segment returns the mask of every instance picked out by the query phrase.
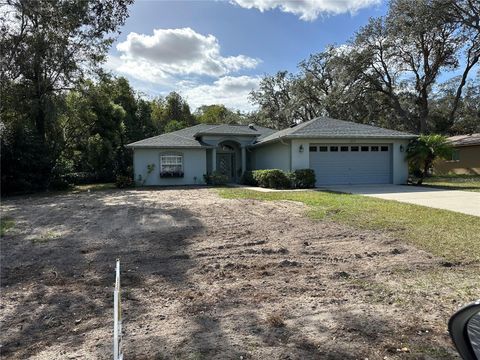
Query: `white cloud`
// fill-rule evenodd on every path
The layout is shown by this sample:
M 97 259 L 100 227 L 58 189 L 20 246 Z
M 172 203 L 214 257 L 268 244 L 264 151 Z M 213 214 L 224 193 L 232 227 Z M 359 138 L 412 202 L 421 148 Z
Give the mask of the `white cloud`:
M 256 8 L 262 12 L 278 8 L 283 12 L 290 13 L 298 16 L 305 21 L 312 21 L 318 18 L 321 14 L 332 15 L 344 13 L 353 13 L 363 8 L 369 7 L 373 5 L 380 4 L 382 0 L 229 0 L 233 3 L 248 9 Z
M 202 105 L 219 104 L 224 104 L 226 107 L 243 111 L 250 111 L 256 109 L 248 100 L 249 94 L 252 90 L 257 89 L 260 81 L 260 77 L 242 76 L 224 76 L 213 82 L 213 84 L 206 84 L 190 87 L 186 87 L 179 91 L 186 99 L 192 108 L 192 110 Z
M 134 32 L 130 33 L 125 41 L 118 44 L 116 48 L 121 55 L 118 57 L 112 56 L 108 59 L 106 67 L 117 72 L 129 75 L 140 80 L 158 83 L 164 83 L 171 82 L 180 76 L 205 76 L 220 77 L 244 69 L 255 68 L 261 60 L 242 55 L 224 57 L 220 53 L 220 46 L 216 37 L 212 35 L 202 35 L 189 28 L 179 29 L 155 29 L 152 35 L 138 34 Z

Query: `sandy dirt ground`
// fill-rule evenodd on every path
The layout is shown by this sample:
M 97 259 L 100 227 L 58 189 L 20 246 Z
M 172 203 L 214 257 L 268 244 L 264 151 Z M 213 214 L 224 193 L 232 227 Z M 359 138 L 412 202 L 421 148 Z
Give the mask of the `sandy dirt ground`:
M 112 359 L 113 291 L 115 258 L 121 258 L 125 359 L 448 359 L 456 357 L 446 330 L 448 317 L 459 305 L 458 293 L 468 298 L 472 283 L 461 282 L 478 269 L 475 265 L 455 266 L 405 244 L 387 233 L 357 230 L 330 222 L 309 220 L 301 203 L 221 199 L 215 189 L 125 190 L 14 198 L 2 201 L 2 216 L 14 219 L 15 225 L 1 241 L 1 353 L 3 359 Z

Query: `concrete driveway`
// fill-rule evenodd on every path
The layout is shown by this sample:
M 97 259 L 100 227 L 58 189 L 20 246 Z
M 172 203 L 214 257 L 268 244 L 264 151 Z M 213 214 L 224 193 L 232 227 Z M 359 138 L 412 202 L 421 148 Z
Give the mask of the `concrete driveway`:
M 345 193 L 358 194 L 382 199 L 391 200 L 425 206 L 434 208 L 443 209 L 480 217 L 480 192 L 471 192 L 455 190 L 450 190 L 412 186 L 387 184 L 383 185 L 347 185 L 327 186 L 322 188 L 331 191 Z

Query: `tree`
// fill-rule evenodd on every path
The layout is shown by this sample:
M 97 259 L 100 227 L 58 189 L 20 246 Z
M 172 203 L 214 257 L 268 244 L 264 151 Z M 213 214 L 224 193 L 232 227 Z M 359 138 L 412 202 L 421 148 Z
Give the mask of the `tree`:
M 447 137 L 436 134 L 433 135 L 422 135 L 410 143 L 407 149 L 407 158 L 414 173 L 420 177 L 419 184 L 421 184 L 424 178 L 428 176 L 433 164 L 436 159 L 451 157 L 453 149 L 451 145 L 448 141 Z
M 251 92 L 250 98 L 253 103 L 259 105 L 259 111 L 268 122 L 263 125 L 278 129 L 286 128 L 294 123 L 307 120 L 301 113 L 297 111 L 293 98 L 294 94 L 293 90 L 295 79 L 293 75 L 286 71 L 279 71 L 276 75 L 270 76 L 265 76 L 261 81 L 259 85 L 259 89 Z
M 457 33 L 455 24 L 444 20 L 443 8 L 433 1 L 425 0 L 395 0 L 391 2 L 386 24 L 390 36 L 395 37 L 393 52 L 395 62 L 406 70 L 401 73 L 412 74 L 414 83 L 417 126 L 417 131 L 423 134 L 428 132 L 429 99 L 432 88 L 443 70 L 450 70 L 458 67 L 458 51 L 461 47 L 462 37 Z
M 31 109 L 37 132 L 41 141 L 45 140 L 46 135 L 48 102 L 50 96 L 70 86 L 84 75 L 85 71 L 94 69 L 104 60 L 106 52 L 114 39 L 111 35 L 123 24 L 127 16 L 127 7 L 133 0 L 108 0 L 100 2 L 93 0 L 71 1 L 44 0 L 32 1 L 8 0 L 0 6 L 1 40 L 2 59 L 1 63 L 2 83 L 6 86 L 16 83 L 23 83 L 27 94 L 31 100 Z
M 48 185 L 51 174 L 61 150 L 62 136 L 58 121 L 64 99 L 64 92 L 73 86 L 88 73 L 93 73 L 104 59 L 108 49 L 114 39 L 115 33 L 124 22 L 127 16 L 127 7 L 133 0 L 81 0 L 77 1 L 61 0 L 39 0 L 35 1 L 5 0 L 0 6 L 0 92 L 2 99 L 0 106 L 0 115 L 4 127 L 14 141 L 2 144 L 2 150 L 6 150 L 6 146 L 12 146 L 7 150 L 13 156 L 2 161 L 2 189 L 6 185 L 3 181 L 13 176 L 9 173 L 15 166 L 10 161 L 30 158 L 30 162 L 43 165 L 38 171 L 36 188 L 42 188 Z M 37 144 L 34 148 L 22 143 L 22 134 L 28 134 L 29 138 Z M 23 176 L 27 178 L 29 174 L 20 174 L 16 171 L 16 181 L 21 182 Z
M 347 44 L 335 47 L 331 46 L 301 62 L 298 74 L 282 71 L 272 76 L 265 76 L 258 89 L 251 94 L 252 102 L 259 105 L 259 111 L 255 116 L 276 128 L 283 128 L 291 124 L 309 120 L 317 116 L 327 116 L 417 133 L 428 133 L 436 131 L 448 133 L 453 131 L 453 124 L 459 124 L 458 118 L 477 118 L 474 108 L 462 105 L 467 101 L 464 91 L 469 81 L 468 76 L 479 63 L 479 4 L 471 0 L 391 0 L 387 16 L 370 19 L 367 25 L 361 28 Z M 459 71 L 462 75 L 457 78 L 448 79 L 448 93 L 438 90 L 446 87 L 439 81 L 452 70 Z
M 172 120 L 168 122 L 165 127 L 164 132 L 167 133 L 175 131 L 180 130 L 187 127 L 189 125 L 187 125 L 183 122 L 175 120 Z
M 238 112 L 234 112 L 223 105 L 217 104 L 212 105 L 203 105 L 198 108 L 194 114 L 196 118 L 199 123 L 212 124 L 241 124 L 246 122 L 246 116 Z
M 176 120 L 184 123 L 190 126 L 195 124 L 195 118 L 191 113 L 190 108 L 188 104 L 179 94 L 175 92 L 171 92 L 165 99 L 165 103 L 164 116 L 167 121 Z
M 166 132 L 165 127 L 170 121 L 175 120 L 182 123 L 186 126 L 193 126 L 196 122 L 195 116 L 192 115 L 188 104 L 177 92 L 172 92 L 164 98 L 158 97 L 151 102 L 151 118 L 157 133 L 162 133 Z
M 120 157 L 124 156 L 123 147 L 127 142 L 127 129 L 124 123 L 128 113 L 120 103 L 116 103 L 117 93 L 116 83 L 107 77 L 102 79 L 97 83 L 87 81 L 81 85 L 77 86 L 76 90 L 68 93 L 66 100 L 66 109 L 60 118 L 60 122 L 64 130 L 65 138 L 65 145 L 60 158 L 61 162 L 69 161 L 72 165 L 68 172 L 83 172 L 91 174 L 91 178 L 101 180 L 113 180 L 117 171 L 124 172 L 117 163 L 124 163 Z
M 449 115 L 449 122 L 453 123 L 458 107 L 460 103 L 463 89 L 466 85 L 468 76 L 475 65 L 477 65 L 480 59 L 480 3 L 470 0 L 451 0 L 446 2 L 440 2 L 446 9 L 444 13 L 445 20 L 454 24 L 458 27 L 461 38 L 464 44 L 463 48 L 465 60 L 465 65 L 456 89 L 455 94 Z

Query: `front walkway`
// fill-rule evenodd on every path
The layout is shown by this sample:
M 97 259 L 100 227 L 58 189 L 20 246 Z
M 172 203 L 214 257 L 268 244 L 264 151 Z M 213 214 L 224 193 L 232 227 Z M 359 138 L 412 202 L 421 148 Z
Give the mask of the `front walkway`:
M 323 187 L 322 189 L 336 192 L 356 194 L 389 200 L 392 200 L 435 208 L 448 210 L 476 216 L 480 216 L 480 192 L 471 192 L 455 190 L 448 190 L 436 188 L 429 188 L 417 186 L 411 186 L 386 184 L 384 185 L 335 185 Z

